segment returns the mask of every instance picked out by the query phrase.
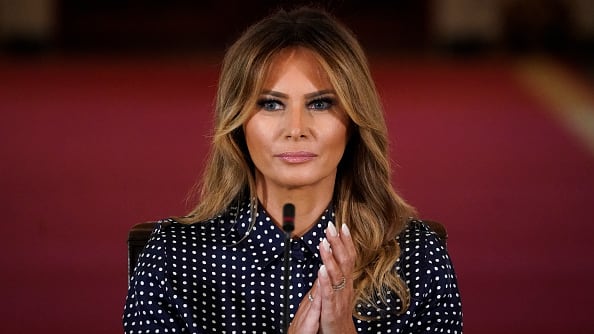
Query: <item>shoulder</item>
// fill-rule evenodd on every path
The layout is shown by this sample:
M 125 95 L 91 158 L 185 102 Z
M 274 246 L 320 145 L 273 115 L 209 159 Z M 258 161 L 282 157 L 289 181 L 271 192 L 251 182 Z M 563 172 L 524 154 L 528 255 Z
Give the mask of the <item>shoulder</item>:
M 410 221 L 406 229 L 399 235 L 398 239 L 401 249 L 401 255 L 398 262 L 397 269 L 409 286 L 413 300 L 417 300 L 425 298 L 430 295 L 447 293 L 451 297 L 458 298 L 457 285 L 457 280 L 453 265 L 444 242 L 440 238 L 436 232 L 431 229 L 429 225 L 420 220 L 415 220 Z
M 437 319 L 447 319 L 442 323 L 437 323 L 437 327 L 445 326 L 449 329 L 456 329 L 452 332 L 461 332 L 462 322 L 462 307 L 456 274 L 445 244 L 431 227 L 421 220 L 411 220 L 406 228 L 398 238 L 401 248 L 401 255 L 396 269 L 409 287 L 411 296 L 410 307 L 407 313 L 412 315 L 418 322 L 423 323 Z
M 228 234 L 229 230 L 234 227 L 234 216 L 227 213 L 206 220 L 193 222 L 184 222 L 180 219 L 174 218 L 166 218 L 157 221 L 154 226 L 149 243 L 161 240 L 163 241 L 174 240 L 182 241 L 190 238 L 194 240 L 198 237 L 206 238 L 211 237 L 215 237 L 218 235 L 224 235 Z
M 421 220 L 414 219 L 410 221 L 406 229 L 398 236 L 398 240 L 401 250 L 401 254 L 398 263 L 397 268 L 404 279 L 410 284 L 410 282 L 418 282 L 412 288 L 417 288 L 419 292 L 434 285 L 452 283 L 456 280 L 453 266 L 445 244 L 436 233 L 429 226 Z
M 428 249 L 441 250 L 445 251 L 445 241 L 441 239 L 439 235 L 429 225 L 423 221 L 418 219 L 411 219 L 405 229 L 401 232 L 397 238 L 403 253 L 409 253 L 415 250 Z
M 241 239 L 241 234 L 238 228 L 237 211 L 229 210 L 222 214 L 212 218 L 201 221 L 191 222 L 182 222 L 182 220 L 177 218 L 167 218 L 157 221 L 154 225 L 154 227 L 143 253 L 146 255 L 152 252 L 157 252 L 168 256 L 180 251 L 185 253 L 189 250 L 194 249 L 210 248 L 216 245 L 225 245 L 234 243 Z
M 183 223 L 173 218 L 167 218 L 159 220 L 154 223 L 152 232 L 143 250 L 139 255 L 136 267 L 135 266 L 134 276 L 153 274 L 157 276 L 162 276 L 167 272 L 170 266 L 177 266 L 179 261 L 186 261 L 190 255 L 194 255 L 203 250 L 213 248 L 213 245 L 219 243 L 231 234 L 233 223 L 225 216 L 220 216 L 215 218 L 203 221 L 192 223 Z

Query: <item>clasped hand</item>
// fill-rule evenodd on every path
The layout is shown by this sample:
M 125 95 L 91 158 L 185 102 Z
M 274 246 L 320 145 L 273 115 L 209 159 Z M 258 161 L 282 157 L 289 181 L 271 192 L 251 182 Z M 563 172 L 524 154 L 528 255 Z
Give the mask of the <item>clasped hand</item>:
M 352 318 L 352 311 L 354 295 L 353 286 L 353 270 L 355 261 L 356 251 L 347 226 L 343 224 L 339 234 L 333 223 L 329 223 L 326 233 L 326 237 L 320 244 L 320 252 L 323 263 L 319 270 L 317 279 L 313 286 L 301 302 L 293 320 L 290 325 L 288 333 L 293 333 L 305 334 L 309 333 L 338 334 L 352 333 L 356 332 Z

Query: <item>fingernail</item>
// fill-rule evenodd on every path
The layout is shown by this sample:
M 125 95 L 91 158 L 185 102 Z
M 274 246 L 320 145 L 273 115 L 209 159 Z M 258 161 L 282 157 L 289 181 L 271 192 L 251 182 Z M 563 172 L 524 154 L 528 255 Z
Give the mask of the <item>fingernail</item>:
M 347 225 L 343 223 L 341 227 L 341 228 L 343 235 L 348 236 L 350 236 L 350 231 Z
M 319 270 L 319 275 L 324 277 L 328 277 L 327 269 L 326 269 L 325 265 L 322 265 Z
M 335 237 L 339 234 L 338 233 L 333 223 L 331 222 L 329 222 L 328 225 L 328 229 L 331 236 Z
M 322 242 L 323 247 L 329 252 L 331 253 L 332 251 L 331 246 L 325 237 Z

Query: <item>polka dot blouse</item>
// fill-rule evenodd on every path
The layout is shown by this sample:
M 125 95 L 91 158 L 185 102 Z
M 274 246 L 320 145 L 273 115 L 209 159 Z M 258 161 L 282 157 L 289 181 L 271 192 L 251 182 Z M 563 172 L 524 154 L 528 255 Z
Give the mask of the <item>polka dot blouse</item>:
M 281 333 L 283 321 L 283 276 L 284 234 L 261 207 L 256 215 L 256 222 L 250 231 L 251 213 L 248 204 L 210 221 L 188 225 L 168 219 L 159 222 L 142 254 L 131 278 L 123 316 L 125 333 Z M 353 318 L 358 333 L 462 333 L 461 302 L 454 270 L 446 250 L 437 236 L 423 222 L 414 220 L 398 238 L 402 251 L 401 255 L 394 267 L 408 284 L 411 294 L 411 305 L 403 315 L 395 315 L 400 308 L 400 300 L 395 296 L 388 300 L 389 305 L 357 305 L 357 311 L 371 321 Z M 334 216 L 332 209 L 327 209 L 317 224 L 301 237 L 291 240 L 291 261 L 289 297 L 290 319 L 294 317 L 299 305 L 315 281 L 321 262 L 318 246 L 324 237 L 324 231 Z

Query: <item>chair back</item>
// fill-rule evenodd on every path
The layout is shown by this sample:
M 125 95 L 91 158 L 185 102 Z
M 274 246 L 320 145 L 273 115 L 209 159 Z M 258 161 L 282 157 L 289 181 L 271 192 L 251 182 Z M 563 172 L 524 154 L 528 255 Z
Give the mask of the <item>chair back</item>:
M 128 237 L 128 280 L 130 279 L 139 257 L 141 253 L 148 241 L 156 225 L 156 222 L 145 222 L 136 224 L 129 230 Z

